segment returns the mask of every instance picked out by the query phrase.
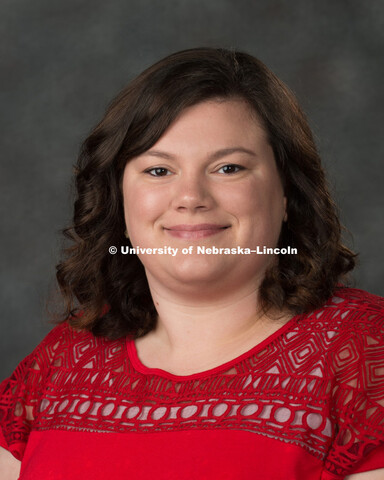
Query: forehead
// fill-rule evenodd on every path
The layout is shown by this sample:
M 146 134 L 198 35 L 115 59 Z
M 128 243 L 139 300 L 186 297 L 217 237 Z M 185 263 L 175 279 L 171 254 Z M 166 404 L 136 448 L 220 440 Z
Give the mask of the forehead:
M 230 100 L 210 100 L 185 108 L 172 123 L 155 144 L 154 146 L 166 146 L 171 143 L 180 146 L 180 148 L 188 142 L 190 147 L 193 143 L 196 147 L 215 142 L 223 143 L 223 147 L 228 146 L 232 143 L 241 141 L 246 143 L 265 142 L 269 138 L 260 118 L 256 113 L 244 100 L 238 99 L 232 99 Z

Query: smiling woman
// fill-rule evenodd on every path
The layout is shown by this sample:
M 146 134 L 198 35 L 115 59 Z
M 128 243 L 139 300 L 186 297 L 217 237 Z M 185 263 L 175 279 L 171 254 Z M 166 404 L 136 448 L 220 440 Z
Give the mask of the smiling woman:
M 354 266 L 355 255 L 341 242 L 341 228 L 309 126 L 293 94 L 267 67 L 249 54 L 222 49 L 200 48 L 174 53 L 144 71 L 115 98 L 101 121 L 83 144 L 76 170 L 77 195 L 72 225 L 62 231 L 71 242 L 57 267 L 57 278 L 65 304 L 64 313 L 50 333 L 0 386 L 0 464 L 8 476 L 25 480 L 103 478 L 159 479 L 247 479 L 323 480 L 381 478 L 384 466 L 384 299 L 346 286 L 346 275 Z
M 214 246 L 221 248 L 253 248 L 261 246 L 273 247 L 277 244 L 283 220 L 286 215 L 286 200 L 273 152 L 264 130 L 251 112 L 246 102 L 238 100 L 206 101 L 185 109 L 176 120 L 151 149 L 128 162 L 123 175 L 123 188 L 125 219 L 131 244 L 154 248 L 160 245 L 169 245 L 178 249 L 178 255 L 171 258 L 142 255 L 140 259 L 145 268 L 153 298 L 171 287 L 173 296 L 181 301 L 186 293 L 190 301 L 194 290 L 197 304 L 225 297 L 252 295 L 257 291 L 268 267 L 273 260 L 273 256 L 215 255 L 199 255 L 196 249 L 186 256 L 182 252 L 182 247 L 191 245 Z

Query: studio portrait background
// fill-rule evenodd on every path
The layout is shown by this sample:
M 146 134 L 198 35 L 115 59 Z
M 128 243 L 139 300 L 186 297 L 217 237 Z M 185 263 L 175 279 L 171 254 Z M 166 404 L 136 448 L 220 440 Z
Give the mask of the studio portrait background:
M 1 44 L 1 250 L 1 288 L 0 379 L 8 376 L 16 366 L 39 342 L 52 327 L 44 309 L 45 301 L 55 281 L 55 266 L 59 261 L 60 229 L 70 223 L 72 170 L 82 141 L 101 118 L 107 105 L 117 92 L 146 67 L 174 51 L 201 46 L 236 48 L 258 57 L 294 91 L 309 118 L 343 222 L 353 236 L 345 235 L 346 243 L 360 254 L 358 267 L 354 275 L 354 286 L 384 296 L 384 271 L 383 118 L 384 104 L 383 91 L 384 3 L 377 1 L 249 0 L 110 0 L 68 0 L 64 2 L 48 0 L 2 0 L 0 6 Z

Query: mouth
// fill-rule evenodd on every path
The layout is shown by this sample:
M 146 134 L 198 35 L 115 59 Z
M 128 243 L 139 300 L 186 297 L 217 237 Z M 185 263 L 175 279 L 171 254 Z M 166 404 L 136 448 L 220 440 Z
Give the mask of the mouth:
M 186 224 L 181 225 L 176 225 L 169 227 L 164 227 L 164 229 L 167 233 L 173 237 L 191 240 L 196 239 L 208 237 L 214 235 L 221 233 L 231 227 L 228 225 L 206 224 L 198 224 L 194 225 Z

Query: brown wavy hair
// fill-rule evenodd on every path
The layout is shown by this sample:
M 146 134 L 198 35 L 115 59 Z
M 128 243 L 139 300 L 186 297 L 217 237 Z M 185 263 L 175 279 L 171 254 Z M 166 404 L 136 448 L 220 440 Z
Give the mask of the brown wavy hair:
M 143 265 L 136 255 L 112 255 L 107 251 L 111 245 L 131 245 L 124 235 L 125 227 L 121 182 L 125 165 L 131 159 L 152 147 L 185 108 L 210 99 L 244 99 L 262 122 L 268 136 L 282 180 L 287 201 L 288 221 L 283 224 L 277 247 L 297 247 L 298 255 L 279 255 L 275 264 L 267 270 L 259 291 L 262 305 L 266 311 L 271 307 L 286 308 L 296 314 L 314 310 L 325 302 L 348 271 L 354 268 L 356 255 L 341 243 L 341 227 L 335 206 L 329 193 L 320 159 L 306 118 L 292 92 L 260 61 L 247 53 L 219 48 L 197 48 L 174 53 L 148 68 L 135 79 L 112 101 L 103 118 L 83 143 L 75 170 L 76 197 L 72 224 L 61 231 L 71 244 L 63 247 L 62 260 L 56 267 L 56 276 L 64 306 L 57 322 L 68 320 L 72 327 L 89 330 L 94 334 L 114 339 L 129 335 L 135 337 L 144 335 L 155 327 L 157 314 L 150 293 Z

